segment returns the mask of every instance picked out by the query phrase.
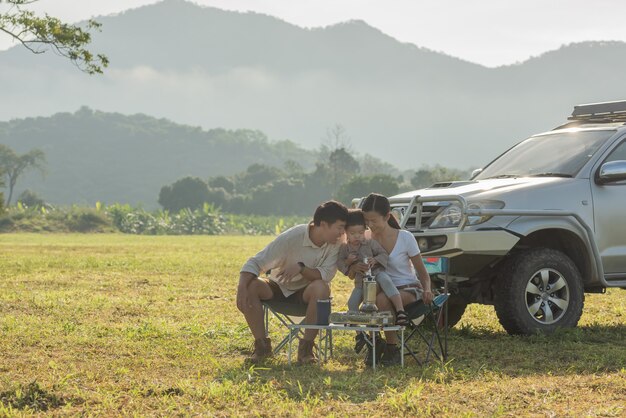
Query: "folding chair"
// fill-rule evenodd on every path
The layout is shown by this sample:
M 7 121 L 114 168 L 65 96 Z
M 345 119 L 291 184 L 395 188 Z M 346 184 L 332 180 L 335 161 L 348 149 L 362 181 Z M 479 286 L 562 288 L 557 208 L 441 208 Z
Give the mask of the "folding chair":
M 417 361 L 421 365 L 429 361 L 431 354 L 442 362 L 447 360 L 447 353 L 448 349 L 447 340 L 447 301 L 449 296 L 447 278 L 449 270 L 449 259 L 445 257 L 439 258 L 425 258 L 425 264 L 430 274 L 443 281 L 443 287 L 442 292 L 433 298 L 432 304 L 428 305 L 424 304 L 421 299 L 405 306 L 405 310 L 409 318 L 409 334 L 405 339 L 405 343 L 403 349 Z M 416 336 L 427 345 L 425 360 L 422 362 L 415 353 L 408 345 L 412 340 Z M 443 339 L 439 331 L 440 325 L 443 325 Z
M 302 323 L 306 314 L 307 305 L 301 304 L 295 304 L 284 302 L 268 300 L 269 301 L 262 301 L 264 313 L 265 333 L 268 338 L 269 334 L 270 313 L 283 325 L 289 333 L 288 326 L 289 324 L 296 324 L 295 319 L 299 321 L 297 323 Z M 289 341 L 289 334 L 287 333 L 273 350 L 274 354 L 277 354 Z M 301 329 L 299 333 L 303 335 L 303 331 Z
M 440 294 L 434 297 L 432 304 L 426 305 L 420 300 L 409 304 L 405 306 L 405 310 L 409 318 L 409 323 L 408 327 L 409 333 L 405 338 L 403 348 L 405 352 L 415 359 L 418 364 L 423 365 L 429 361 L 431 354 L 440 361 L 444 362 L 447 358 L 447 334 L 442 337 L 439 331 L 439 326 L 443 311 L 443 308 L 449 296 L 448 294 Z M 415 338 L 419 337 L 419 342 L 424 342 L 427 346 L 425 359 L 421 361 L 415 352 L 408 344 Z

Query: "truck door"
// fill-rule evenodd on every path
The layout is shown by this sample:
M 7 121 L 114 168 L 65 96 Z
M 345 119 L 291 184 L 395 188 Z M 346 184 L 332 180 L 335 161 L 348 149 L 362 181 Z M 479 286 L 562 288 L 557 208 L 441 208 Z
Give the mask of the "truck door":
M 607 280 L 626 277 L 626 180 L 602 185 L 596 183 L 592 177 L 591 182 L 594 210 L 594 221 L 596 240 L 604 268 L 605 275 L 608 275 Z M 622 139 L 621 143 L 614 148 L 595 169 L 594 174 L 598 172 L 602 164 L 612 161 L 626 160 L 626 139 Z

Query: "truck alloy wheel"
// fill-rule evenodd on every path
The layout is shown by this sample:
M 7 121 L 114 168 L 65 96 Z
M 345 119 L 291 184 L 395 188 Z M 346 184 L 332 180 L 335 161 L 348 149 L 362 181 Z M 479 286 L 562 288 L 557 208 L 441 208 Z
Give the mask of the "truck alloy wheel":
M 543 248 L 536 248 L 521 252 L 511 257 L 503 267 L 495 285 L 496 295 L 495 306 L 497 315 L 501 324 L 509 334 L 520 334 L 551 333 L 560 328 L 575 327 L 581 315 L 584 302 L 582 279 L 578 270 L 570 258 L 560 251 Z
M 531 276 L 526 287 L 526 303 L 528 311 L 537 322 L 544 324 L 552 324 L 558 322 L 567 311 L 569 304 L 569 287 L 566 281 L 559 271 L 549 268 L 543 268 Z

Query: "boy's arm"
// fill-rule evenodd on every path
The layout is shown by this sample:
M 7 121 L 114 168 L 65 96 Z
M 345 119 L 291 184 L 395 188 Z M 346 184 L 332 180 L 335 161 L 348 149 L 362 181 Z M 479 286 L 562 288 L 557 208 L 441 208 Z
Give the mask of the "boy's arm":
M 376 241 L 372 239 L 373 240 L 369 240 L 372 251 L 374 258 L 380 265 L 386 269 L 388 264 L 388 254 L 384 248 Z

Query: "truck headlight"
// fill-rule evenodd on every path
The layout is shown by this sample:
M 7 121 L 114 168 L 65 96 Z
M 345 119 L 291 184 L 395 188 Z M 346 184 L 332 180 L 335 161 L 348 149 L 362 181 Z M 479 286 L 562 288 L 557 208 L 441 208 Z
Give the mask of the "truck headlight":
M 462 212 L 460 204 L 454 203 L 445 208 L 439 215 L 437 215 L 428 228 L 449 228 L 458 226 L 462 217 Z M 468 209 L 501 209 L 506 205 L 501 201 L 478 201 L 476 202 L 472 202 L 468 204 Z M 492 216 L 468 216 L 468 225 L 475 225 L 483 223 L 489 220 Z

